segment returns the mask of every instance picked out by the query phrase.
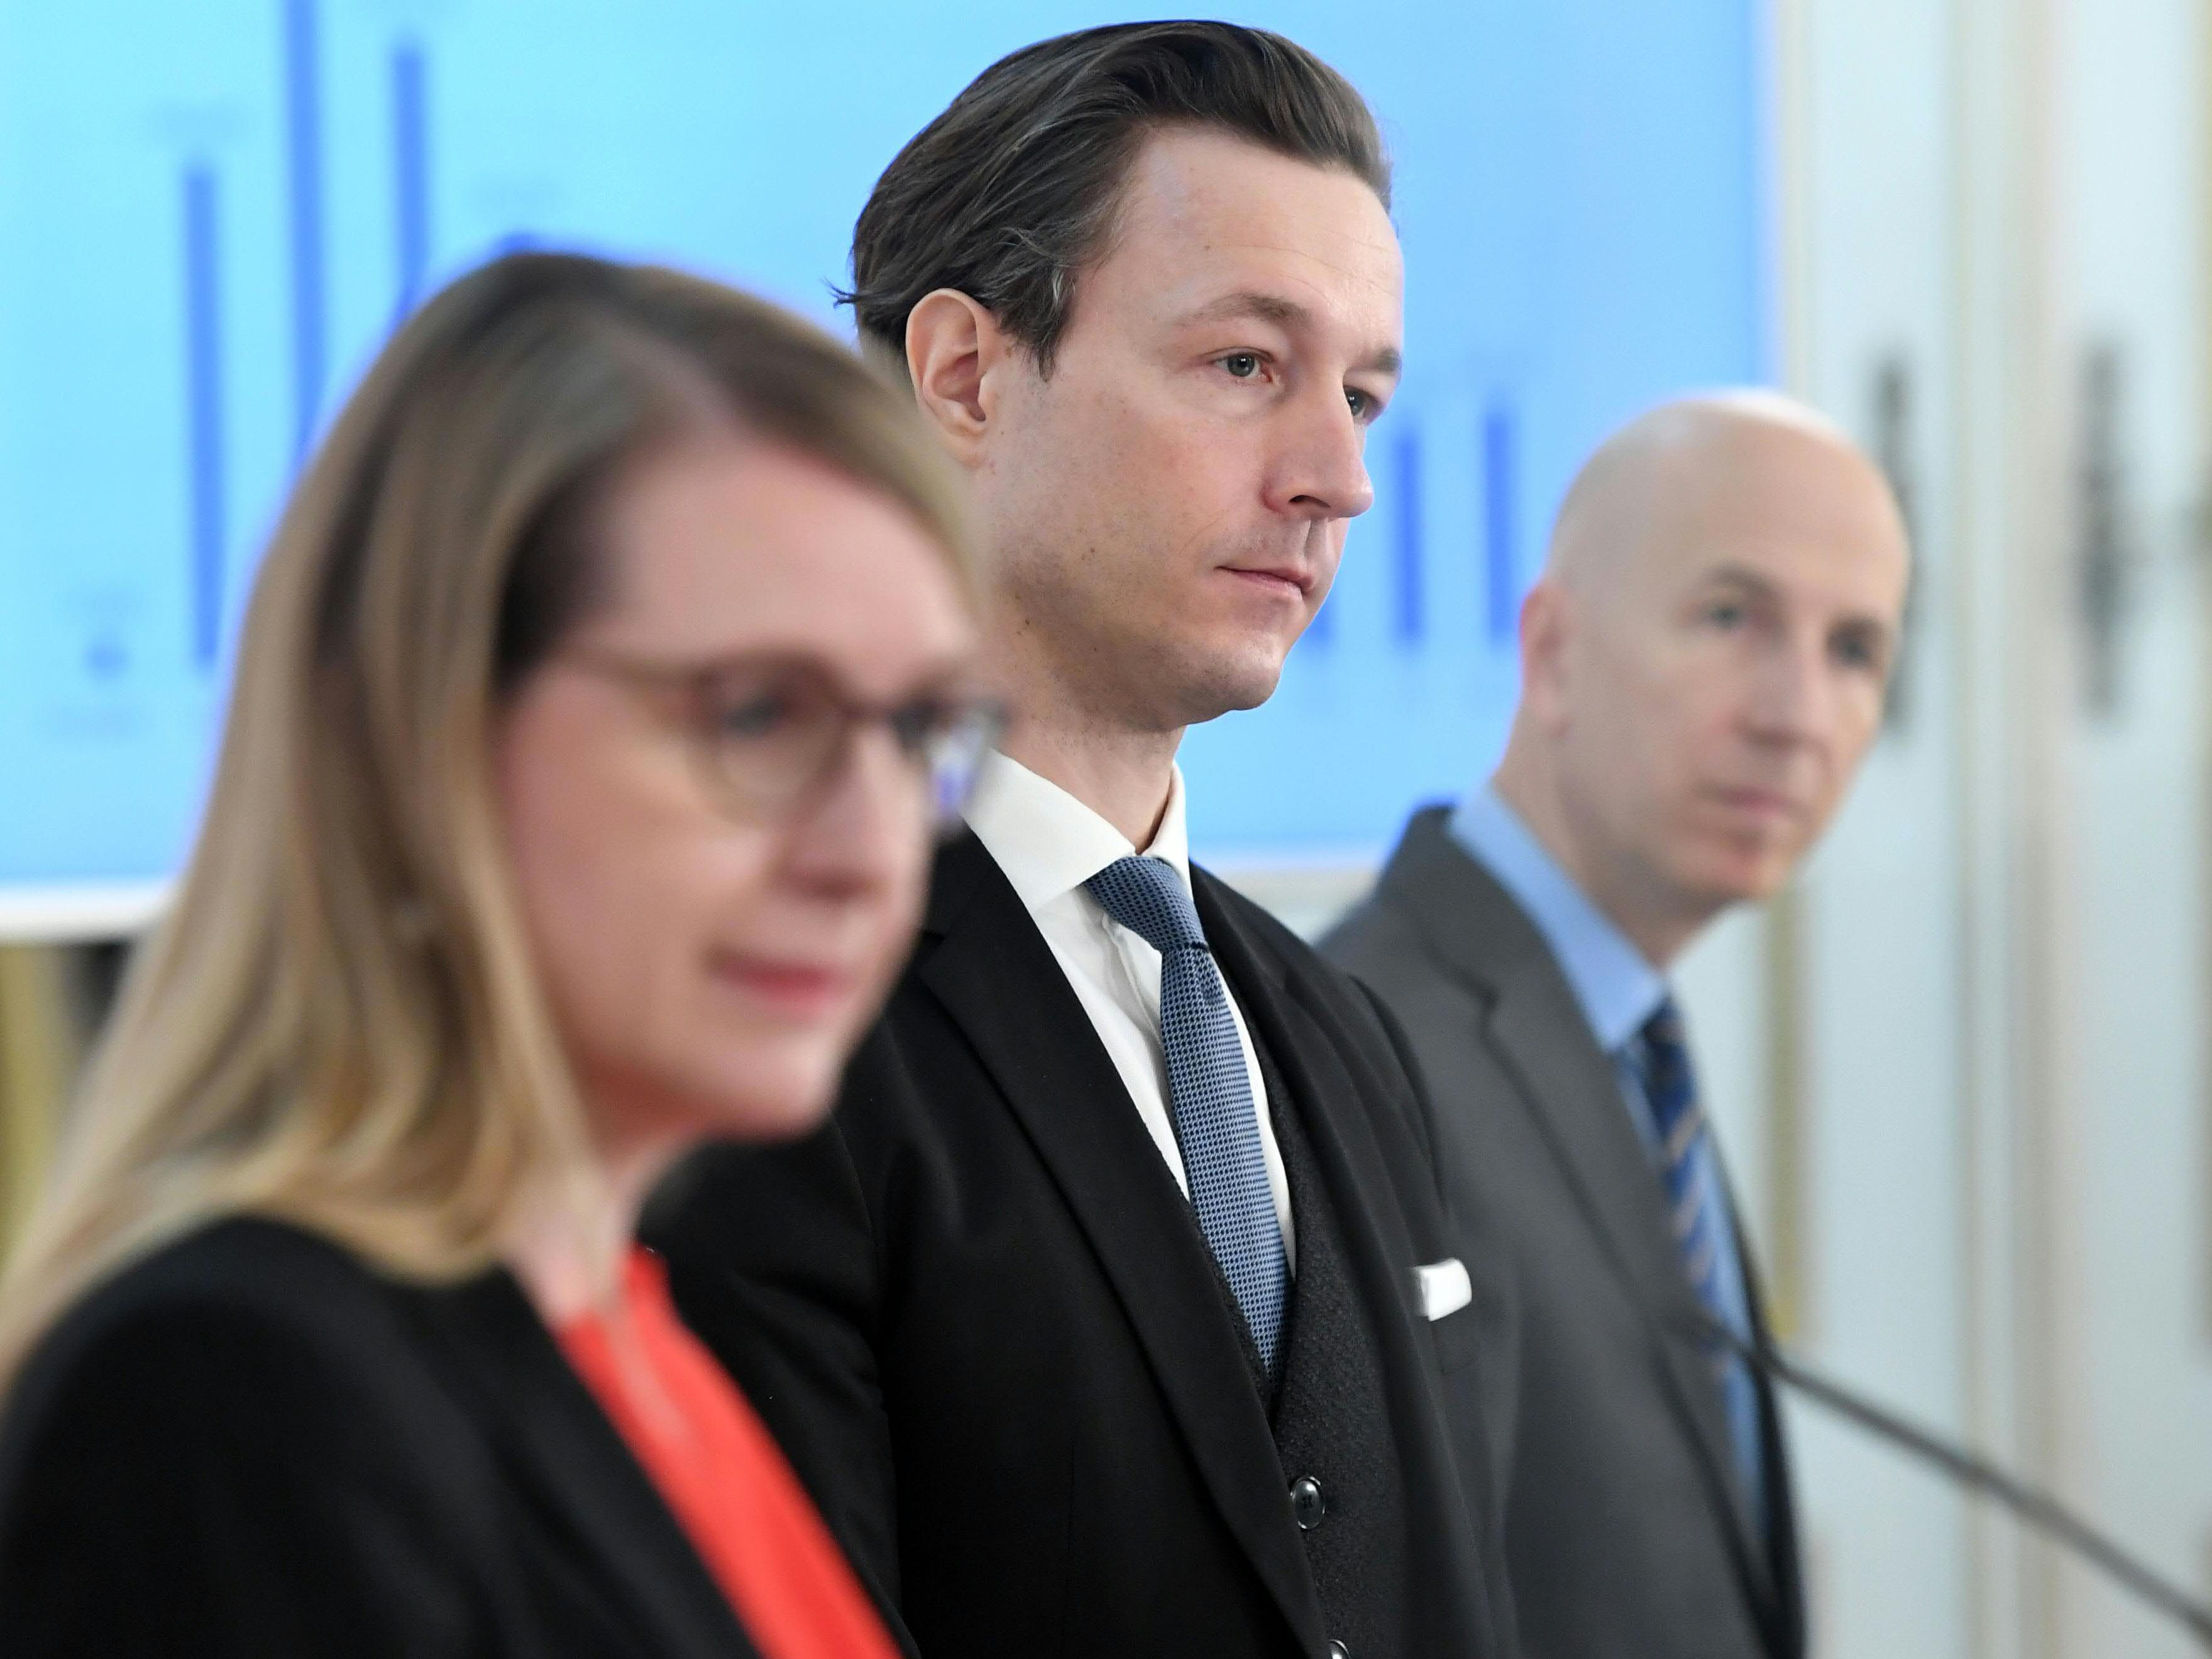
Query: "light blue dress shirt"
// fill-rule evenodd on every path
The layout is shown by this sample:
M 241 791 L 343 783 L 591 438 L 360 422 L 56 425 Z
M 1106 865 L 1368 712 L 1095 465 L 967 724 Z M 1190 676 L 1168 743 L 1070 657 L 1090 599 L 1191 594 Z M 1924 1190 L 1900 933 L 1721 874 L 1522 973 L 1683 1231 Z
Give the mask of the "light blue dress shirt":
M 1550 947 L 1601 1050 L 1613 1061 L 1629 1118 L 1652 1161 L 1655 1182 L 1662 1179 L 1656 1129 L 1639 1066 L 1642 1029 L 1670 994 L 1666 980 L 1566 873 L 1512 808 L 1487 784 L 1462 800 L 1449 823 L 1453 837 L 1492 875 L 1527 914 Z M 1753 1336 L 1748 1300 L 1736 1231 L 1710 1132 L 1702 1139 L 1695 1176 L 1719 1218 L 1721 1313 L 1746 1341 Z M 1730 1431 L 1755 1527 L 1765 1535 L 1764 1461 L 1757 1390 L 1747 1367 L 1738 1361 L 1728 1366 L 1721 1382 Z

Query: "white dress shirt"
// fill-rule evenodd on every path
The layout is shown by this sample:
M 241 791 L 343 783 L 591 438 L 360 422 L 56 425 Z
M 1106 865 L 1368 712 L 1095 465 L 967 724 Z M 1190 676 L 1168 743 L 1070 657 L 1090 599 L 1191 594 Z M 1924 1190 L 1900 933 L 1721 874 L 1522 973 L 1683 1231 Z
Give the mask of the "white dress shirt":
M 1148 941 L 1111 919 L 1083 884 L 1108 866 L 1138 851 L 1117 829 L 1069 793 L 1001 754 L 987 758 L 966 821 L 1005 874 L 1041 931 L 1092 1024 L 1158 1150 L 1187 1199 L 1189 1185 L 1173 1125 L 1160 1030 L 1162 956 Z M 1231 991 L 1228 999 L 1252 1095 L 1267 1173 L 1288 1262 L 1295 1272 L 1295 1244 L 1286 1176 L 1269 1114 L 1267 1094 L 1243 1016 Z M 1157 834 L 1142 854 L 1170 864 L 1188 892 L 1190 885 L 1183 781 L 1178 767 L 1172 771 L 1169 799 Z

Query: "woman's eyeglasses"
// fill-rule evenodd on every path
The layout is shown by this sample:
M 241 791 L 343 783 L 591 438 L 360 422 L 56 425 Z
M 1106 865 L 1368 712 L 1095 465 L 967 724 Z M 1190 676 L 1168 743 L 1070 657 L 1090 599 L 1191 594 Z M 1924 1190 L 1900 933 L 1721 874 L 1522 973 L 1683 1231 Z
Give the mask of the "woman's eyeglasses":
M 573 647 L 558 653 L 562 659 L 660 696 L 679 710 L 706 784 L 723 810 L 746 821 L 770 822 L 794 812 L 835 779 L 848 761 L 857 730 L 883 725 L 926 790 L 935 830 L 940 836 L 957 830 L 986 757 L 1005 726 L 1006 713 L 1000 702 L 971 692 L 937 690 L 890 706 L 866 703 L 851 697 L 822 666 L 807 659 L 775 657 L 678 668 Z

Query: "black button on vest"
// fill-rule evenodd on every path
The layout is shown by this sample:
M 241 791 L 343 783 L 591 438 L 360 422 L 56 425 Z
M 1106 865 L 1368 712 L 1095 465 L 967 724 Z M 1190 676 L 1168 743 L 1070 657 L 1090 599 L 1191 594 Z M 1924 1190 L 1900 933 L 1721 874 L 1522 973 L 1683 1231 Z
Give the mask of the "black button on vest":
M 1290 1491 L 1293 1515 L 1301 1530 L 1310 1532 L 1319 1526 L 1326 1511 L 1325 1498 L 1319 1483 L 1310 1476 L 1302 1476 L 1291 1484 Z

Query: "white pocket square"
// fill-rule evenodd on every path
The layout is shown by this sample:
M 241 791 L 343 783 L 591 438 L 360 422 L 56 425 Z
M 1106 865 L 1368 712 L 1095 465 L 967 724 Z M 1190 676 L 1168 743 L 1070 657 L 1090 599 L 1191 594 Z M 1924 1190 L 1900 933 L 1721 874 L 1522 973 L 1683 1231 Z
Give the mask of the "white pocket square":
M 1425 1317 L 1431 1322 L 1439 1321 L 1469 1304 L 1472 1294 L 1469 1275 L 1462 1262 L 1458 1258 L 1448 1258 L 1437 1263 L 1417 1266 L 1415 1273 L 1421 1306 Z

